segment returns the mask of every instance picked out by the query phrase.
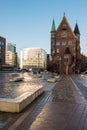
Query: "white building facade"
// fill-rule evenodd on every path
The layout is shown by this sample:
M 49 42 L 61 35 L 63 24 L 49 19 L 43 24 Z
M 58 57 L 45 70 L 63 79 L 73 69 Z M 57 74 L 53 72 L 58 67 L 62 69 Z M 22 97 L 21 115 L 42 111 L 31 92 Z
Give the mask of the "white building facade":
M 41 48 L 25 48 L 21 51 L 20 56 L 20 67 L 21 69 L 26 68 L 39 68 L 46 69 L 47 65 L 47 55 L 46 51 Z

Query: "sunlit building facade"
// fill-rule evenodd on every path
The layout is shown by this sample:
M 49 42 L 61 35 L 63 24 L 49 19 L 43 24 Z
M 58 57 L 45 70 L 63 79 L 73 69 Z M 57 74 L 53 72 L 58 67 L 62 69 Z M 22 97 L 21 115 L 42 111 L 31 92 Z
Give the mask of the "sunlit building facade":
M 11 43 L 7 43 L 6 46 L 6 65 L 12 66 L 15 67 L 17 66 L 17 58 L 16 45 Z
M 80 43 L 80 34 L 77 22 L 74 29 L 74 32 L 71 28 L 66 18 L 65 13 L 64 15 L 57 29 L 56 29 L 55 25 L 55 21 L 53 20 L 52 24 L 51 33 L 51 52 L 52 60 L 51 65 L 52 71 L 60 73 L 69 74 L 75 73 L 79 73 L 81 66 L 81 55 L 80 50 L 81 52 Z
M 41 48 L 25 48 L 21 51 L 20 58 L 20 68 L 35 68 L 33 67 L 37 68 L 41 68 L 46 69 L 47 65 L 47 55 L 46 51 Z

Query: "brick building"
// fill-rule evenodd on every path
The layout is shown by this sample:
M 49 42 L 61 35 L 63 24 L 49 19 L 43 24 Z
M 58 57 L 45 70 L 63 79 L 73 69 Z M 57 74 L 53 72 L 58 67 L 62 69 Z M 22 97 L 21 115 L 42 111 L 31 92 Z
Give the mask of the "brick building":
M 82 53 L 81 56 L 81 72 L 87 71 L 87 56 L 86 55 Z
M 5 64 L 5 55 L 6 43 L 6 39 L 0 36 L 0 69 L 2 69 L 2 68 Z
M 53 72 L 63 73 L 68 74 L 75 73 L 79 73 L 80 69 L 81 58 L 80 49 L 80 34 L 78 26 L 78 24 L 76 23 L 74 31 L 72 31 L 72 30 L 65 16 L 66 15 L 64 15 L 57 29 L 55 27 L 55 22 L 53 19 L 51 30 L 51 54 L 52 58 L 51 67 Z

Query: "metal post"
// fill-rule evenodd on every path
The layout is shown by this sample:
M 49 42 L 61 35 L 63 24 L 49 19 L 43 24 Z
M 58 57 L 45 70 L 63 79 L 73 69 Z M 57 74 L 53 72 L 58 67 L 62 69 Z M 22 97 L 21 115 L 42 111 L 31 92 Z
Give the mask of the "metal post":
M 59 69 L 61 75 L 61 56 L 59 59 L 59 64 L 60 62 Z
M 40 53 L 38 53 L 38 74 L 40 70 L 39 71 L 40 66 L 39 62 L 40 64 Z

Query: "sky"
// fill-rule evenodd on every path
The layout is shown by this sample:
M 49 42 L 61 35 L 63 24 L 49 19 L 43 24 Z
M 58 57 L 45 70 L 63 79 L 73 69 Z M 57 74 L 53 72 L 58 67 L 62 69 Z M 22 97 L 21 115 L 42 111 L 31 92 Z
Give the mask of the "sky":
M 81 36 L 80 38 L 81 52 L 82 52 L 87 55 L 87 11 L 87 0 L 0 0 L 0 36 L 5 37 L 7 42 L 16 44 L 17 51 L 19 56 L 20 56 L 20 50 L 22 50 L 24 48 L 31 48 L 38 47 L 42 48 L 48 53 L 50 53 L 50 34 L 52 22 L 53 18 L 55 21 L 56 28 L 58 27 L 64 15 L 64 11 L 65 13 L 65 15 L 73 31 L 77 20 L 77 22 L 80 32 Z

